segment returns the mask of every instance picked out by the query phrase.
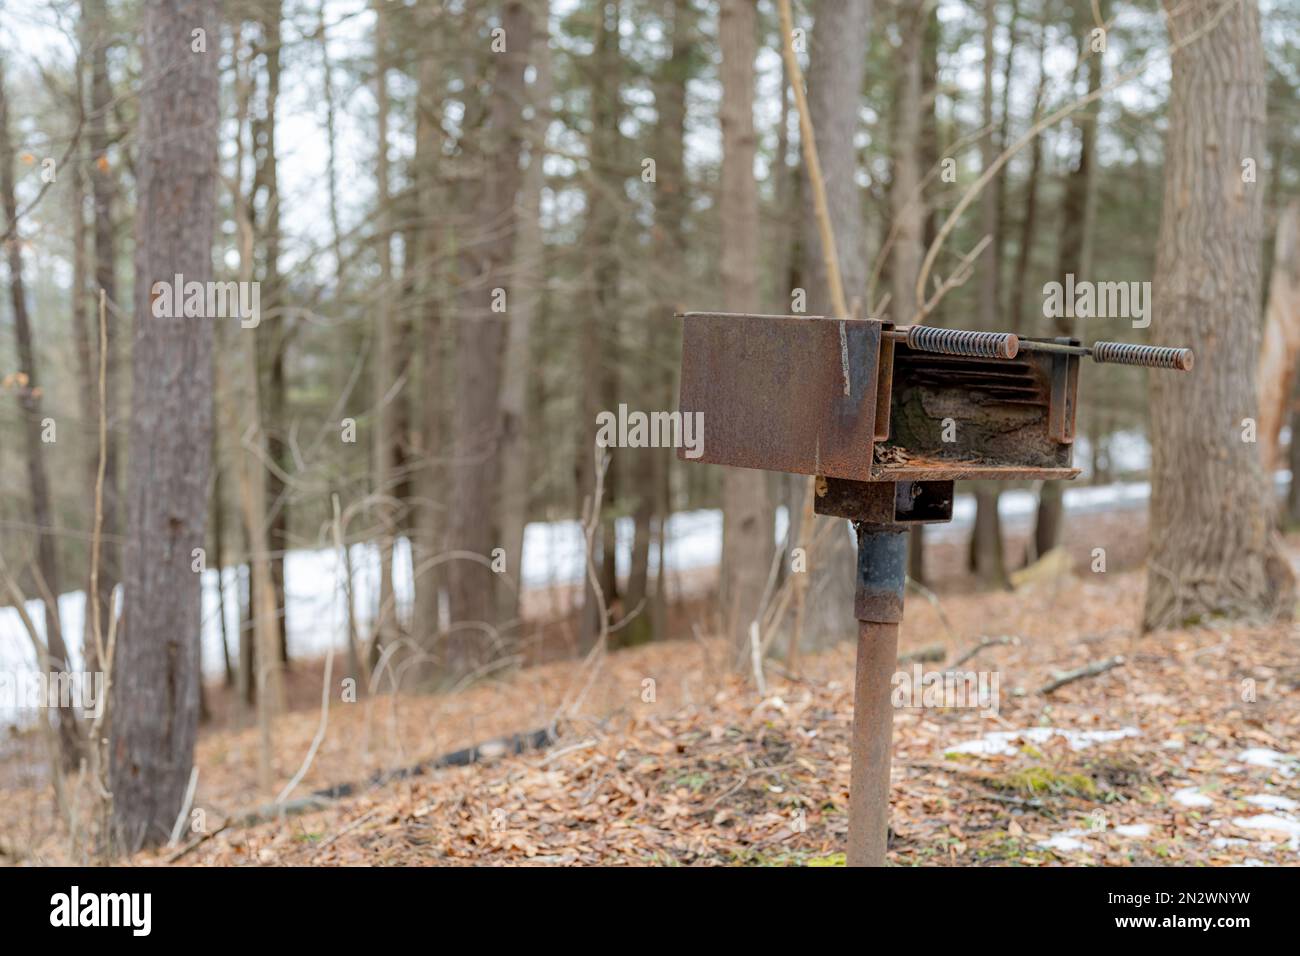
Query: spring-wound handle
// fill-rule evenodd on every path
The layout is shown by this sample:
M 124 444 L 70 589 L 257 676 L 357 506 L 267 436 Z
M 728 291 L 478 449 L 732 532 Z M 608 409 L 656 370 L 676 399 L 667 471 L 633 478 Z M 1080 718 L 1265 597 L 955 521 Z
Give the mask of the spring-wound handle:
M 911 326 L 907 333 L 907 343 L 910 348 L 923 351 L 963 356 L 1010 359 L 1015 357 L 1019 350 L 1019 338 L 1012 333 L 968 331 L 925 326 Z
M 1185 348 L 1163 347 L 1111 342 L 1096 342 L 1090 351 L 1095 362 L 1190 371 L 1193 366 L 1194 358 L 1192 350 Z

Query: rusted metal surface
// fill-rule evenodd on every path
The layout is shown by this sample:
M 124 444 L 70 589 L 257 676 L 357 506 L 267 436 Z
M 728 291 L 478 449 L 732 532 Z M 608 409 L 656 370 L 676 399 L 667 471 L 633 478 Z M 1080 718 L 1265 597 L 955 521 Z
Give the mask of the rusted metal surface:
M 858 525 L 858 550 L 856 614 L 859 620 L 851 757 L 849 833 L 846 861 L 849 866 L 884 866 L 887 846 L 893 713 L 891 697 L 892 677 L 897 667 L 898 622 L 902 619 L 906 573 L 906 537 L 900 530 L 875 531 L 862 524 Z
M 892 676 L 897 668 L 898 624 L 859 622 L 855 683 L 849 805 L 849 822 L 846 864 L 853 867 L 880 867 L 885 865 L 888 837 L 893 708 L 891 700 Z
M 882 337 L 877 374 L 877 394 L 873 437 L 878 441 L 887 440 L 890 432 L 890 412 L 892 399 L 894 358 L 895 354 L 895 340 L 891 336 L 890 325 L 885 323 Z
M 703 449 L 698 460 L 718 464 L 867 481 L 1014 480 L 1075 477 L 1071 456 L 1076 414 L 1079 358 L 1074 353 L 1032 350 L 1034 345 L 1061 347 L 1072 340 L 1031 340 L 1000 333 L 973 333 L 918 327 L 893 331 L 874 321 L 690 312 L 684 316 L 680 411 L 702 415 Z
M 1052 398 L 1049 409 L 1048 433 L 1051 438 L 1065 444 L 1072 444 L 1074 440 L 1079 366 L 1079 356 L 1057 353 L 1051 355 L 1052 379 Z M 1069 339 L 1057 339 L 1060 344 L 1075 344 Z
M 1032 468 L 1016 466 L 1004 466 L 978 461 L 974 462 L 955 459 L 912 458 L 900 463 L 890 463 L 873 466 L 871 480 L 877 482 L 910 481 L 1001 480 L 1028 480 L 1071 479 L 1080 473 L 1080 468 Z
M 868 480 L 872 463 L 881 324 L 871 320 L 810 319 L 801 317 L 737 317 L 707 313 L 690 313 L 684 316 L 680 408 L 684 414 L 701 413 L 704 437 L 701 461 L 717 464 Z
M 947 522 L 952 519 L 953 481 L 902 481 L 860 482 L 847 479 L 827 478 L 819 487 L 814 501 L 816 514 L 842 518 L 875 526 Z

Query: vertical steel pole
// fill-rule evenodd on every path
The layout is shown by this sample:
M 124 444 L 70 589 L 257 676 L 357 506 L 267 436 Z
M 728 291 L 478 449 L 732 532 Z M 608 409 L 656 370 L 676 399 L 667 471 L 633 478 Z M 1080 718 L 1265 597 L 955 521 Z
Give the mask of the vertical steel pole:
M 871 530 L 859 523 L 857 583 L 854 612 L 859 621 L 853 721 L 848 845 L 846 859 L 848 866 L 884 866 L 888 828 L 893 709 L 891 702 L 892 677 L 897 667 L 898 626 L 903 614 L 907 539 L 901 530 Z

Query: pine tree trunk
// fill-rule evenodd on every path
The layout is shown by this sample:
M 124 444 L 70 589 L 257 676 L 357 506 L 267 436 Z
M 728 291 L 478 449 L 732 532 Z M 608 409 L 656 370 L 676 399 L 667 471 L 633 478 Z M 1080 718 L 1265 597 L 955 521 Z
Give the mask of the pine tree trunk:
M 480 152 L 486 159 L 475 205 L 477 234 L 467 237 L 461 273 L 468 280 L 460 301 L 460 333 L 457 345 L 458 397 L 454 416 L 455 455 L 452 467 L 454 507 L 450 515 L 450 547 L 487 557 L 496 545 L 499 461 L 501 427 L 499 403 L 505 336 L 512 282 L 510 270 L 518 217 L 515 200 L 519 185 L 524 106 L 526 101 L 525 78 L 533 27 L 531 4 L 513 0 L 505 5 L 502 22 L 507 51 L 493 55 L 495 68 Z M 458 560 L 448 565 L 449 594 L 453 623 L 489 622 L 495 609 L 490 571 L 477 562 Z M 447 667 L 452 675 L 461 674 L 490 657 L 490 646 L 481 631 L 463 630 L 448 639 Z M 496 289 L 504 290 L 508 312 L 495 311 Z
M 204 547 L 212 434 L 212 319 L 156 318 L 151 307 L 154 284 L 181 274 L 185 281 L 211 282 L 217 167 L 219 21 L 217 4 L 200 0 L 147 3 L 143 13 L 140 119 L 136 140 L 138 188 L 130 471 L 131 475 L 123 623 L 117 639 L 111 693 L 110 780 L 114 845 L 125 852 L 167 840 L 179 813 L 192 762 L 199 706 L 200 652 L 200 577 L 191 568 L 193 549 Z M 207 52 L 191 52 L 195 29 L 203 31 Z
M 1187 0 L 1166 4 L 1173 36 L 1184 37 L 1214 18 L 1222 17 L 1206 34 L 1174 53 L 1165 155 L 1165 188 L 1155 276 L 1153 325 L 1163 340 L 1194 348 L 1198 361 L 1190 374 L 1151 374 L 1152 489 L 1150 530 L 1151 548 L 1143 626 L 1148 629 L 1185 626 L 1216 618 L 1255 619 L 1292 615 L 1295 581 L 1272 526 L 1272 487 L 1259 462 L 1257 445 L 1243 440 L 1243 419 L 1256 416 L 1256 363 L 1258 359 L 1263 188 L 1244 174 L 1243 162 L 1263 156 L 1266 82 L 1258 6 L 1251 0 L 1224 9 L 1214 0 Z

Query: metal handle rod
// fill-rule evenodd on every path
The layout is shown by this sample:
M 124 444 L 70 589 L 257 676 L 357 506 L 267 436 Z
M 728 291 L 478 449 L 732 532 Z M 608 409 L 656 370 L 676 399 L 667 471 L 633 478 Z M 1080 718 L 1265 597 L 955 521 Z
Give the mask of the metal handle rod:
M 1134 366 L 1190 371 L 1194 364 L 1194 352 L 1187 348 L 1142 345 L 1101 341 L 1090 347 L 1051 342 L 1040 342 L 1019 338 L 1015 333 L 957 330 L 928 326 L 903 326 L 881 332 L 884 339 L 905 343 L 913 350 L 944 354 L 1007 359 L 1013 358 L 1021 351 L 1086 356 L 1101 364 L 1122 364 Z M 676 312 L 675 317 L 824 319 L 832 317 L 804 315 L 755 315 L 719 312 Z
M 1014 333 L 968 332 L 921 326 L 912 326 L 882 333 L 886 338 L 906 343 L 910 348 L 921 351 L 995 358 L 1014 358 L 1018 352 L 1038 352 L 1092 357 L 1098 364 L 1116 364 L 1190 371 L 1195 363 L 1192 349 L 1099 341 L 1090 347 L 1051 342 L 1041 342 L 1018 338 Z
M 1164 368 L 1182 371 L 1190 371 L 1195 363 L 1192 349 L 1100 341 L 1090 347 L 1070 345 L 1059 343 L 1036 342 L 1021 340 L 1020 350 L 1086 356 L 1101 364 L 1120 364 L 1156 368 Z

